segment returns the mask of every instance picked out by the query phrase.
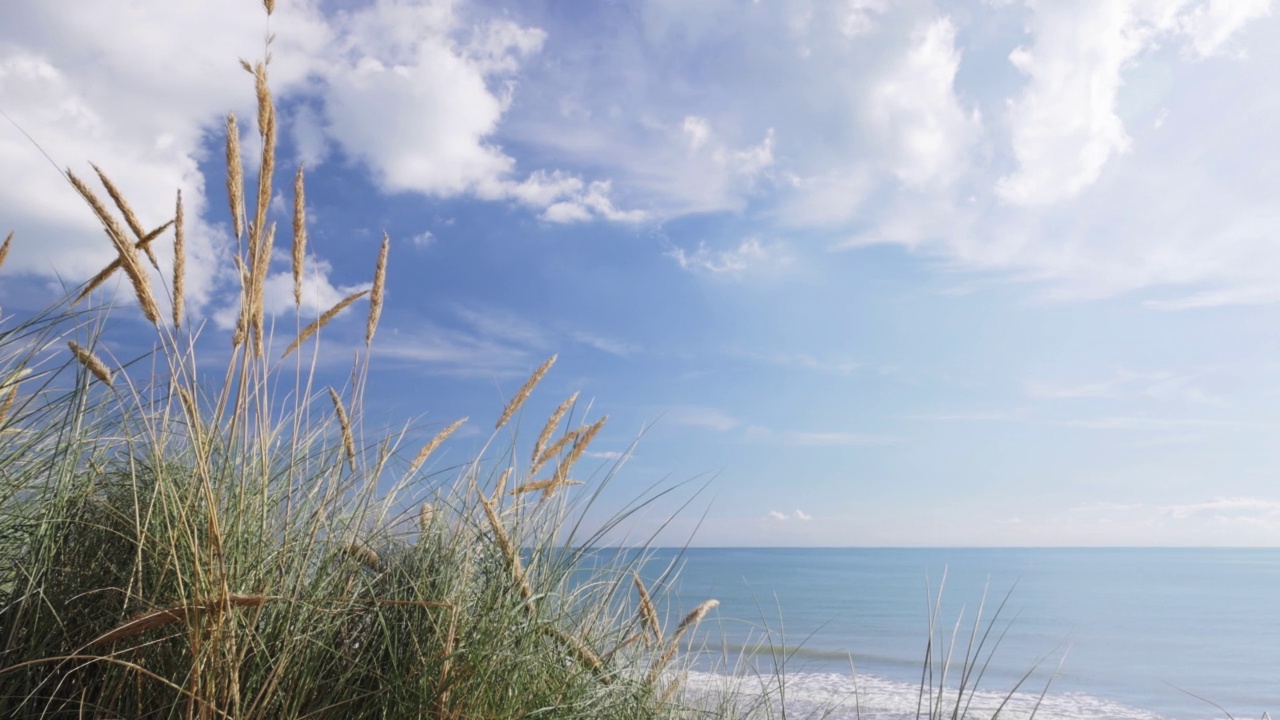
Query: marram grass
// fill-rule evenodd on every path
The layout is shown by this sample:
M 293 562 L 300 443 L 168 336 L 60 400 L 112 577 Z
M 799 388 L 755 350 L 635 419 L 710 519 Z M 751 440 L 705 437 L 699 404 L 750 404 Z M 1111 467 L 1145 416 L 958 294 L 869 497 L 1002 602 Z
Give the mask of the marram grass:
M 276 228 L 270 216 L 276 148 L 276 118 L 266 62 L 242 63 L 254 81 L 261 158 L 257 186 L 247 194 L 236 117 L 225 117 L 226 178 L 240 306 L 229 361 L 210 369 L 184 317 L 185 253 L 182 196 L 172 218 L 141 218 L 105 171 L 92 166 L 123 223 L 88 184 L 68 170 L 65 177 L 103 226 L 117 258 L 55 305 L 21 320 L 0 317 L 0 718 L 107 718 L 255 719 L 350 718 L 651 720 L 786 717 L 782 664 L 755 691 L 739 692 L 752 678 L 727 679 L 722 693 L 686 693 L 679 652 L 718 601 L 702 598 L 666 636 L 654 597 L 636 572 L 643 553 L 583 570 L 579 560 L 638 508 L 633 505 L 587 536 L 571 519 L 567 498 L 582 482 L 569 476 L 608 417 L 562 428 L 578 397 L 571 394 L 548 418 L 521 467 L 516 452 L 474 457 L 444 482 L 422 470 L 467 417 L 439 429 L 410 459 L 398 451 L 407 437 L 366 435 L 360 410 L 370 353 L 358 355 L 351 388 L 316 388 L 313 365 L 280 363 L 368 294 L 364 344 L 371 345 L 383 309 L 391 239 L 382 239 L 369 289 L 353 293 L 304 326 L 301 318 L 307 237 L 304 171 L 294 175 L 292 274 L 298 332 L 280 356 L 272 359 L 264 296 Z M 150 362 L 108 364 L 93 350 L 106 340 L 106 309 L 80 304 L 118 270 L 123 270 L 141 312 L 157 332 Z M 950 657 L 935 657 L 933 618 L 917 717 L 963 717 L 989 655 L 981 656 L 991 626 L 964 654 L 957 688 L 946 683 Z M 555 362 L 554 355 L 535 370 L 502 411 L 494 431 L 515 443 L 512 421 Z M 164 277 L 151 245 L 174 242 L 174 264 Z M 163 319 L 157 281 L 170 303 L 172 326 Z M 9 232 L 0 246 L 0 265 L 18 237 Z
M 464 420 L 440 429 L 410 460 L 395 451 L 405 437 L 369 438 L 361 426 L 360 388 L 316 388 L 305 362 L 292 369 L 263 353 L 270 340 L 262 297 L 274 233 L 269 210 L 276 124 L 265 63 L 252 65 L 262 157 L 256 190 L 245 193 L 236 120 L 227 117 L 227 174 L 241 308 L 231 358 L 223 368 L 207 368 L 194 336 L 182 326 L 184 262 L 182 203 L 152 232 L 104 170 L 95 169 L 119 218 L 88 184 L 69 172 L 66 177 L 102 224 L 118 256 L 103 272 L 51 309 L 0 329 L 0 718 L 632 718 L 707 717 L 680 702 L 674 677 L 664 671 L 682 631 L 713 605 L 703 602 L 658 653 L 628 641 L 636 632 L 657 633 L 655 603 L 640 583 L 631 594 L 632 567 L 600 568 L 586 583 L 570 577 L 580 553 L 600 537 L 573 537 L 564 502 L 527 502 L 519 489 L 553 491 L 576 484 L 567 475 L 604 421 L 558 430 L 576 395 L 557 408 L 533 450 L 531 463 L 558 468 L 539 486 L 528 468 L 477 456 L 444 482 L 422 473 L 425 463 Z M 156 329 L 152 361 L 110 367 L 92 348 L 110 340 L 104 308 L 76 305 L 118 269 L 124 270 L 141 312 Z M 339 314 L 370 293 L 365 340 L 372 342 L 384 297 L 389 241 L 383 240 L 370 291 L 355 293 L 302 328 L 283 355 L 296 351 Z M 294 177 L 294 302 L 300 312 L 305 237 L 304 174 Z M 499 429 L 508 424 L 550 368 L 553 358 L 538 368 L 502 412 Z M 175 242 L 175 262 L 167 274 L 144 264 L 154 242 Z M 366 352 L 352 377 L 368 377 Z M 160 312 L 166 292 L 172 313 Z

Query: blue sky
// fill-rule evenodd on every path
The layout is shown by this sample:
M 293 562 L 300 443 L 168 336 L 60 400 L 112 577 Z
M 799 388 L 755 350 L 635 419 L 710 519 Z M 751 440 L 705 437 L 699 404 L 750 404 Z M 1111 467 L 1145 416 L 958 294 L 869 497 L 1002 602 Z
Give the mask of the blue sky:
M 561 359 L 528 408 L 525 434 L 571 391 L 582 390 L 586 417 L 611 416 L 590 460 L 603 470 L 640 439 L 604 496 L 613 508 L 663 482 L 715 479 L 662 539 L 711 545 L 1280 545 L 1280 311 L 1280 94 L 1280 20 L 1267 0 L 1153 0 L 932 2 L 745 0 L 280 2 L 272 19 L 273 80 L 282 115 L 282 190 L 297 163 L 307 165 L 312 258 L 304 310 L 312 316 L 369 279 L 383 231 L 392 237 L 389 289 L 369 392 L 369 422 L 475 420 L 441 464 L 482 445 L 505 397 L 552 352 Z M 0 29 L 0 108 L 61 166 L 101 165 L 156 225 L 169 215 L 174 187 L 187 197 L 196 269 L 187 299 L 213 340 L 224 336 L 234 299 L 220 141 L 225 112 L 252 119 L 252 87 L 236 59 L 260 57 L 268 24 L 257 2 L 19 3 L 6 5 Z M 12 122 L 0 123 L 0 228 L 18 231 L 0 295 L 6 311 L 38 307 L 60 282 L 85 280 L 113 256 L 88 210 Z M 329 330 L 320 365 L 338 381 L 363 333 L 363 313 L 350 313 Z M 287 260 L 280 258 L 269 304 L 292 330 Z M 127 356 L 133 311 L 120 312 L 112 351 Z M 641 537 L 672 509 L 661 503 L 628 527 Z

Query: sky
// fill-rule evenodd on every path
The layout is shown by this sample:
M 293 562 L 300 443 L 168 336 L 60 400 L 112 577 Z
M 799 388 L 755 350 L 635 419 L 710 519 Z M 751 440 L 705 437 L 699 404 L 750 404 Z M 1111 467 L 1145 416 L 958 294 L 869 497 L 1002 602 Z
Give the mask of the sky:
M 280 0 L 270 19 L 254 0 L 15 0 L 0 11 L 0 230 L 17 232 L 0 287 L 5 312 L 32 311 L 98 271 L 115 253 L 58 169 L 101 166 L 154 225 L 169 219 L 178 187 L 188 207 L 188 304 L 211 347 L 224 347 L 237 302 L 222 145 L 227 112 L 243 119 L 248 167 L 253 170 L 253 83 L 238 61 L 262 58 L 268 33 L 281 139 L 276 217 L 290 218 L 292 169 L 306 166 L 310 238 L 304 322 L 368 282 L 384 231 L 391 240 L 387 301 L 373 355 L 365 423 L 419 422 L 426 432 L 466 415 L 473 420 L 437 463 L 445 469 L 483 446 L 505 401 L 547 356 L 560 358 L 523 413 L 519 437 L 532 435 L 563 397 L 580 390 L 579 418 L 611 417 L 581 474 L 596 487 L 611 472 L 599 506 L 616 510 L 656 489 L 677 488 L 627 521 L 621 542 L 645 539 L 688 501 L 657 539 L 662 544 L 867 546 L 1280 545 L 1280 93 L 1280 17 L 1269 0 L 900 0 L 519 0 Z M 364 311 L 355 309 L 325 328 L 320 372 L 340 384 L 364 332 Z M 295 327 L 287 256 L 273 263 L 267 308 L 289 338 Z M 105 342 L 115 356 L 128 356 L 145 323 L 123 302 Z

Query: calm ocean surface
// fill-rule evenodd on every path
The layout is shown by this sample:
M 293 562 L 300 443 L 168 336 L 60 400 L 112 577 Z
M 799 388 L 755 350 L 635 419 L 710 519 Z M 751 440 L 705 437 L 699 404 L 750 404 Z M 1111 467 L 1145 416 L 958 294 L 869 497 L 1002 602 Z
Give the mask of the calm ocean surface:
M 671 615 L 675 618 L 708 597 L 720 599 L 719 613 L 701 627 L 710 654 L 740 663 L 744 649 L 767 643 L 766 626 L 775 644 L 793 655 L 788 663 L 787 717 L 799 717 L 823 702 L 842 702 L 835 718 L 857 718 L 852 692 L 857 686 L 862 719 L 895 720 L 914 716 L 929 619 L 926 581 L 935 597 L 945 574 L 940 616 L 947 644 L 957 619 L 961 623 L 955 655 L 962 656 L 984 589 L 988 588 L 984 621 L 1008 594 L 998 629 L 1012 622 L 983 679 L 975 708 L 988 704 L 984 718 L 1025 671 L 1046 655 L 1040 670 L 1022 688 L 1022 709 L 1000 717 L 1027 717 L 1026 703 L 1034 703 L 1050 674 L 1061 665 L 1036 716 L 1045 720 L 1094 718 L 1186 720 L 1227 717 L 1222 711 L 1175 688 L 1213 700 L 1237 718 L 1261 718 L 1265 710 L 1280 719 L 1280 549 L 757 549 L 656 550 L 642 571 L 652 583 L 677 556 L 680 572 L 671 582 Z M 715 687 L 724 667 L 707 658 L 688 682 Z M 767 653 L 747 663 L 769 668 Z

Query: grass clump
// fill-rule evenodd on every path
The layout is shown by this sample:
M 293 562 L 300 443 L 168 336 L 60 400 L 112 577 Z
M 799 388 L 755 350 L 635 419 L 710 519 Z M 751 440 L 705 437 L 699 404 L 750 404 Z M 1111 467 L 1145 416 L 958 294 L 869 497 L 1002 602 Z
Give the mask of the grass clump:
M 678 687 L 664 671 L 683 636 L 715 603 L 700 604 L 663 644 L 652 599 L 629 567 L 598 567 L 585 582 L 574 576 L 582 555 L 600 535 L 578 536 L 556 491 L 580 483 L 569 475 L 604 421 L 563 428 L 576 394 L 558 408 L 540 435 L 528 466 L 477 456 L 444 482 L 422 473 L 425 464 L 465 419 L 441 428 L 408 462 L 402 462 L 403 434 L 369 441 L 361 424 L 362 379 L 368 376 L 368 351 L 357 358 L 352 387 L 318 387 L 314 370 L 293 354 L 369 293 L 366 345 L 372 343 L 382 307 L 389 242 L 383 239 L 370 291 L 356 292 L 306 325 L 300 315 L 306 236 L 303 171 L 294 176 L 293 269 L 299 331 L 281 354 L 268 352 L 272 338 L 262 296 L 276 231 L 269 212 L 275 163 L 275 115 L 265 63 L 252 64 L 262 153 L 256 192 L 245 192 L 236 118 L 227 116 L 227 175 L 241 305 L 229 362 L 205 368 L 206 343 L 182 325 L 184 253 L 181 197 L 173 217 L 149 232 L 105 171 L 95 169 L 114 210 L 83 179 L 65 174 L 106 230 L 118 257 L 95 278 L 51 309 L 0 327 L 0 716 L 8 718 L 660 718 L 685 714 L 670 698 Z M 105 309 L 79 306 L 117 270 L 123 270 L 143 315 L 156 330 L 153 352 L 146 363 L 122 365 L 104 350 Z M 509 422 L 555 360 L 540 366 L 502 414 L 497 429 Z M 151 251 L 173 231 L 173 269 L 162 274 Z

